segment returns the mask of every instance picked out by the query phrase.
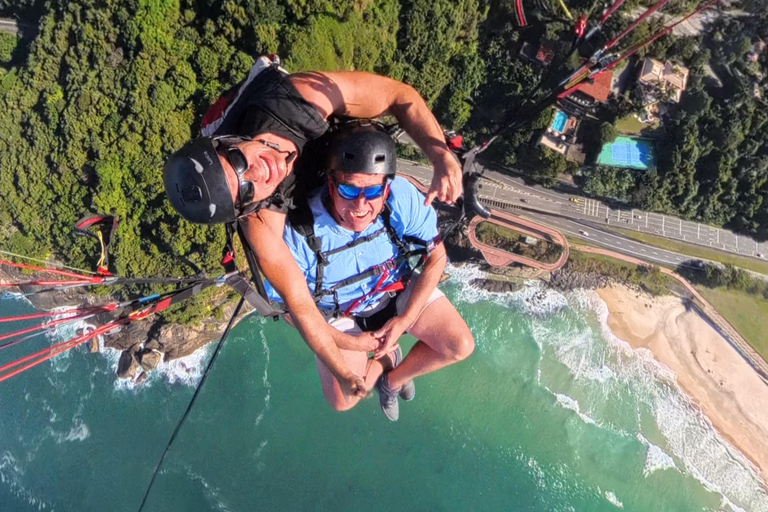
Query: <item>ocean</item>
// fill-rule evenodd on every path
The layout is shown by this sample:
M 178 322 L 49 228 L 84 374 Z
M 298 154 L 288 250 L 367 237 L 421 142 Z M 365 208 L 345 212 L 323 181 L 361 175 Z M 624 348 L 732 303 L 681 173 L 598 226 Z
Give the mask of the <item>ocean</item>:
M 768 511 L 768 499 L 750 462 L 721 438 L 700 411 L 675 383 L 674 376 L 645 350 L 634 351 L 606 329 L 607 309 L 594 292 L 558 293 L 532 281 L 516 294 L 502 295 L 478 291 L 467 284 L 480 270 L 468 266 L 449 268 L 453 278 L 443 286 L 475 334 L 477 349 L 467 361 L 416 380 L 416 400 L 401 404 L 400 421 L 391 424 L 381 412 L 375 395 L 347 413 L 335 413 L 322 398 L 313 355 L 295 331 L 283 324 L 249 316 L 233 329 L 189 418 L 170 451 L 147 502 L 146 511 L 343 511 L 350 510 L 499 511 Z M 93 356 L 82 347 L 0 384 L 0 511 L 136 511 L 155 466 L 214 348 L 210 345 L 187 358 L 164 364 L 142 385 L 127 384 L 114 377 L 119 353 L 109 350 Z M 61 333 L 0 352 L 0 361 L 7 361 L 69 334 Z M 6 299 L 0 302 L 4 317 L 33 310 L 24 300 Z M 409 337 L 400 343 L 406 351 L 416 341 Z

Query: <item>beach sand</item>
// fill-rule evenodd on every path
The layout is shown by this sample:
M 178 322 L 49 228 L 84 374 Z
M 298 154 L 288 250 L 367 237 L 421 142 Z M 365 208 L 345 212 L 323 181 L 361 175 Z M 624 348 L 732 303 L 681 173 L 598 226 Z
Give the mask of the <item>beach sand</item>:
M 728 342 L 707 321 L 694 310 L 687 310 L 681 299 L 674 297 L 654 297 L 618 286 L 598 290 L 598 294 L 609 308 L 608 325 L 614 334 L 635 348 L 649 348 L 653 353 L 655 358 L 673 370 L 681 387 L 698 404 L 720 434 L 758 467 L 764 481 L 768 482 L 768 386 Z

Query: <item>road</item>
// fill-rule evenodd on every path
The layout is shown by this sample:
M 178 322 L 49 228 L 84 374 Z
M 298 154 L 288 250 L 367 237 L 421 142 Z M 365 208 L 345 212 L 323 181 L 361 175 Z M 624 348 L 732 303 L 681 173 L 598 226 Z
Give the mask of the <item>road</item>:
M 15 19 L 9 18 L 0 18 L 0 32 L 4 32 L 8 33 L 17 34 L 19 31 L 18 25 Z
M 555 227 L 570 236 L 579 237 L 613 250 L 660 264 L 675 266 L 692 257 L 656 248 L 609 231 L 609 227 L 618 227 L 650 233 L 671 239 L 704 245 L 723 252 L 753 257 L 757 254 L 768 254 L 768 243 L 758 244 L 749 238 L 736 235 L 728 231 L 659 214 L 642 212 L 638 210 L 614 210 L 597 201 L 578 198 L 579 203 L 571 202 L 571 195 L 538 187 L 525 185 L 520 178 L 510 177 L 491 170 L 486 170 L 480 186 L 480 197 L 493 206 L 500 207 L 495 202 L 505 203 L 519 209 L 515 214 Z M 400 159 L 398 163 L 398 170 L 426 182 L 431 181 L 432 169 Z
M 712 8 L 694 15 L 688 20 L 676 26 L 673 30 L 673 35 L 684 36 L 697 36 L 702 32 L 707 24 L 711 24 L 714 20 L 720 17 L 735 17 L 750 16 L 748 12 L 735 9 L 724 11 Z M 660 12 L 652 14 L 653 19 L 661 17 L 664 21 L 665 25 L 669 25 L 680 20 L 684 16 L 675 16 Z M 646 10 L 642 8 L 635 8 L 627 15 L 633 19 L 637 19 Z

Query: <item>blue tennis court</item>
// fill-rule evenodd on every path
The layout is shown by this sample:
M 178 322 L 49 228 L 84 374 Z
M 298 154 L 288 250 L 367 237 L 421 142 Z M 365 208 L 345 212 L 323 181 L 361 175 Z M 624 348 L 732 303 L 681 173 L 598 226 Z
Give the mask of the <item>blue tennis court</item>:
M 598 164 L 615 167 L 636 169 L 641 170 L 646 170 L 655 165 L 655 157 L 652 143 L 650 140 L 619 136 L 613 143 L 604 145 L 597 159 Z
M 563 133 L 568 117 L 566 114 L 558 110 L 555 115 L 552 125 L 553 130 L 558 132 Z

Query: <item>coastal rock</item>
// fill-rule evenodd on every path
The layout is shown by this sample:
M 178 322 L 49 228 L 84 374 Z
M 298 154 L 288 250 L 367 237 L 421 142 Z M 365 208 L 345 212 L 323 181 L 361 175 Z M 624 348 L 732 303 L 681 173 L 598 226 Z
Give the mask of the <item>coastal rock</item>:
M 158 340 L 152 340 L 148 342 L 147 342 L 144 347 L 145 350 L 160 350 L 161 348 L 160 344 Z
M 119 358 L 117 373 L 119 378 L 128 379 L 134 379 L 140 367 L 139 361 L 134 353 L 130 350 L 124 350 Z
M 484 271 L 489 274 L 506 278 L 510 278 L 522 280 L 541 279 L 546 280 L 550 280 L 550 272 L 529 267 L 519 266 L 495 267 L 485 263 L 479 267 Z
M 471 280 L 471 285 L 493 293 L 512 293 L 518 291 L 524 287 L 524 284 L 508 280 L 487 279 L 479 278 Z
M 152 350 L 145 350 L 139 353 L 139 361 L 141 366 L 145 371 L 149 371 L 157 367 L 158 364 L 162 361 L 163 357 L 163 353 L 158 351 Z
M 579 289 L 595 289 L 607 287 L 612 283 L 612 279 L 605 275 L 589 272 L 582 272 L 574 271 L 565 267 L 552 273 L 549 283 L 553 288 L 565 291 Z

